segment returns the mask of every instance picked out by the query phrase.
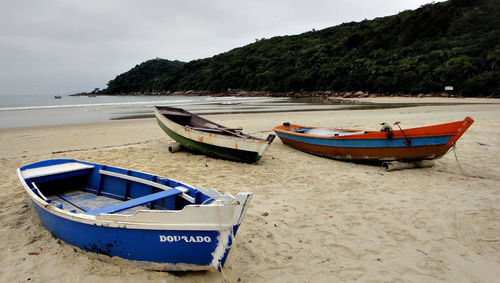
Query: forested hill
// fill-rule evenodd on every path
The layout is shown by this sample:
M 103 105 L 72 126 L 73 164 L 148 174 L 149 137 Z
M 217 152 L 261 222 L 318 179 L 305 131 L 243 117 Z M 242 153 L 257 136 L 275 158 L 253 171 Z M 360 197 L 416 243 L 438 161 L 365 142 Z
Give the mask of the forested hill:
M 383 94 L 404 92 L 409 93 L 421 93 L 442 92 L 446 85 L 454 86 L 455 92 L 467 96 L 500 96 L 500 0 L 452 0 L 423 6 L 418 9 L 368 21 L 346 23 L 338 26 L 291 36 L 281 36 L 259 40 L 254 43 L 215 56 L 186 63 L 157 59 L 146 61 L 111 81 L 103 92 L 108 94 L 117 93 L 196 90 L 201 91 L 222 92 L 231 89 L 254 91 L 288 92 L 293 91 L 364 91 Z
M 105 92 L 110 93 L 126 93 L 149 90 L 154 88 L 151 84 L 156 77 L 175 72 L 181 68 L 186 63 L 178 61 L 172 61 L 156 58 L 142 63 L 136 66 L 127 72 L 119 75 L 113 80 L 108 83 L 108 86 Z

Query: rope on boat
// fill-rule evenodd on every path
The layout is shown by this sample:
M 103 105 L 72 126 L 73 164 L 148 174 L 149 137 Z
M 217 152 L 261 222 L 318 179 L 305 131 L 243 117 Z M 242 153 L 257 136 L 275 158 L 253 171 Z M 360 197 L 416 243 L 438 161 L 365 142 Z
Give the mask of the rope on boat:
M 482 179 L 486 178 L 484 176 L 468 174 L 461 166 L 458 159 L 455 149 L 455 143 L 452 143 L 452 149 L 454 153 L 457 164 L 462 173 L 466 176 L 476 178 Z
M 466 175 L 467 175 L 466 173 L 461 166 L 458 159 L 455 148 L 456 146 L 456 144 L 454 143 L 452 143 L 452 150 L 453 150 L 456 161 L 459 168 L 465 176 Z

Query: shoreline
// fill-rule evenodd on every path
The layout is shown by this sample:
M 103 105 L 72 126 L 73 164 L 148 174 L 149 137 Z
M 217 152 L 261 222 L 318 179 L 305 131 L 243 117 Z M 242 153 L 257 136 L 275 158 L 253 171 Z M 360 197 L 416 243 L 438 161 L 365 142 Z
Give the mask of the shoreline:
M 41 143 L 34 144 L 33 148 L 46 148 L 51 150 L 42 151 L 46 154 L 57 152 L 72 151 L 76 149 L 58 148 L 61 144 L 78 144 L 77 151 L 102 147 L 107 145 L 114 146 L 137 144 L 144 140 L 153 140 L 170 139 L 157 126 L 156 120 L 153 113 L 147 117 L 141 116 L 136 117 L 128 115 L 122 118 L 99 121 L 27 126 L 20 126 L 0 128 L 0 144 L 5 144 L 5 148 L 20 148 L 15 142 L 16 137 L 23 136 L 40 136 Z M 425 103 L 415 103 L 422 98 L 366 98 L 362 100 L 362 107 L 357 108 L 358 99 L 345 99 L 347 104 L 354 105 L 353 108 L 337 109 L 302 109 L 264 112 L 266 111 L 244 112 L 215 112 L 201 113 L 197 115 L 207 116 L 212 120 L 222 119 L 230 121 L 229 117 L 240 117 L 260 115 L 277 116 L 293 116 L 297 115 L 316 116 L 345 116 L 347 124 L 355 121 L 349 113 L 367 113 L 362 116 L 374 113 L 383 114 L 403 111 L 409 113 L 417 111 L 421 108 L 430 108 L 430 112 L 437 107 L 455 107 L 481 105 L 500 105 L 500 99 L 461 99 L 459 103 L 452 103 L 450 98 L 427 98 Z M 0 151 L 0 156 L 24 156 L 23 151 Z M 92 134 L 97 133 L 97 139 L 81 139 L 81 137 Z M 123 144 L 115 141 L 115 136 L 125 137 Z M 130 134 L 123 132 L 130 127 L 138 130 Z M 366 103 L 377 103 L 374 108 L 366 107 Z M 81 129 L 90 129 L 92 133 L 81 133 Z M 323 126 L 335 127 L 344 125 L 327 124 Z M 353 128 L 358 128 L 356 124 L 363 125 L 364 121 L 358 121 Z M 442 118 L 440 122 L 445 122 L 455 120 Z M 271 134 L 271 128 L 283 122 L 270 126 L 267 132 Z M 465 117 L 454 115 L 456 120 L 460 120 Z M 151 127 L 159 129 L 145 131 Z M 243 125 L 232 125 L 237 128 Z M 371 127 L 379 127 L 377 123 Z M 58 135 L 51 135 L 54 131 Z M 141 133 L 139 129 L 145 130 Z M 385 105 L 390 105 L 386 109 Z M 322 120 L 318 119 L 318 123 Z
M 467 97 L 446 92 L 430 93 L 422 93 L 416 94 L 402 93 L 384 94 L 361 91 L 293 91 L 280 92 L 231 90 L 224 92 L 198 91 L 190 90 L 188 91 L 170 91 L 148 92 L 140 92 L 118 93 L 109 94 L 101 93 L 85 92 L 68 95 L 71 96 L 87 96 L 91 97 L 102 96 L 181 96 L 192 96 L 233 97 L 278 97 L 301 98 L 316 98 L 320 99 L 337 98 L 379 98 L 384 97 L 407 98 L 483 98 L 490 99 L 499 97 L 489 96 Z
M 394 103 L 394 101 L 398 101 L 400 103 L 417 103 L 433 105 L 440 104 L 500 104 L 500 98 L 480 98 L 458 97 L 448 98 L 450 97 L 392 97 L 388 96 L 386 97 L 380 97 L 358 98 L 344 98 L 341 100 L 354 101 L 364 103 L 380 103 L 378 104 Z
M 343 111 L 311 111 L 241 114 L 201 115 L 215 122 L 230 127 L 243 127 L 243 132 L 258 136 L 266 136 L 276 126 L 288 121 L 304 125 L 358 129 L 379 129 L 379 123 L 400 121 L 403 129 L 462 120 L 467 115 L 476 120 L 459 140 L 454 152 L 448 152 L 434 167 L 387 172 L 377 166 L 338 161 L 307 154 L 284 145 L 276 138 L 258 164 L 250 165 L 218 159 L 183 151 L 169 154 L 167 145 L 172 141 L 151 118 L 73 124 L 0 129 L 0 175 L 3 181 L 0 185 L 4 197 L 0 199 L 0 216 L 5 229 L 0 229 L 0 237 L 9 240 L 0 242 L 1 257 L 0 282 L 19 281 L 28 278 L 34 281 L 64 281 L 157 282 L 178 280 L 184 282 L 215 281 L 280 281 L 459 281 L 492 282 L 500 278 L 500 246 L 498 241 L 500 212 L 500 160 L 494 156 L 500 156 L 500 105 L 496 102 L 421 106 L 401 108 Z M 69 158 L 146 172 L 233 194 L 247 190 L 255 193 L 236 237 L 223 272 L 198 272 L 174 273 L 149 271 L 130 266 L 116 258 L 103 258 L 83 251 L 54 238 L 41 224 L 15 173 L 16 168 L 37 161 L 55 158 Z
M 221 105 L 211 100 L 180 102 L 174 100 L 170 102 L 176 107 L 180 107 L 199 115 L 258 113 L 262 114 L 310 111 L 317 112 L 333 110 L 337 111 L 369 109 L 392 109 L 433 105 L 486 104 L 500 104 L 500 99 L 472 98 L 455 98 L 425 97 L 415 98 L 405 97 L 329 98 L 300 98 L 280 100 L 252 98 L 246 99 L 241 96 L 242 102 L 234 105 Z M 167 99 L 162 103 L 151 101 L 130 102 L 129 104 L 120 102 L 102 102 L 95 104 L 76 104 L 36 107 L 26 107 L 22 109 L 7 109 L 7 111 L 0 111 L 0 129 L 24 126 L 65 124 L 108 121 L 113 120 L 124 120 L 148 118 L 155 117 L 152 109 L 153 105 L 168 105 L 169 101 Z M 230 100 L 238 101 L 237 97 Z

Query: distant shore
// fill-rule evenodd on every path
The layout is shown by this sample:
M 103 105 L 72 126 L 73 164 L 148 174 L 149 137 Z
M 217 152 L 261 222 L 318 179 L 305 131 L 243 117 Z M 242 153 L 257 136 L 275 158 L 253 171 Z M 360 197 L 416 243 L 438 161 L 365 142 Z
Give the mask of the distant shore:
M 247 91 L 232 90 L 225 92 L 194 91 L 158 92 L 137 92 L 110 94 L 98 93 L 80 93 L 69 96 L 87 96 L 91 97 L 102 96 L 194 96 L 227 97 L 256 97 L 291 98 L 301 102 L 315 103 L 356 104 L 378 103 L 383 104 L 395 103 L 396 104 L 432 104 L 441 103 L 445 104 L 466 103 L 500 103 L 500 97 L 466 97 L 444 92 L 442 93 L 430 93 L 410 94 L 404 93 L 382 94 L 363 92 L 364 91 L 350 92 L 318 91 L 296 92 L 279 92 L 257 91 Z
M 69 95 L 72 96 L 99 96 L 103 95 L 126 96 L 136 96 L 140 95 L 145 96 L 204 96 L 223 97 L 227 96 L 234 97 L 279 97 L 302 98 L 308 98 L 327 101 L 328 100 L 343 98 L 367 98 L 390 97 L 405 97 L 428 98 L 434 97 L 451 98 L 465 98 L 465 97 L 451 93 L 446 92 L 438 93 L 421 93 L 417 94 L 399 93 L 385 94 L 375 93 L 371 93 L 363 91 L 347 91 L 343 92 L 327 91 L 300 91 L 280 92 L 258 91 L 252 91 L 230 90 L 223 92 L 197 91 L 191 90 L 189 91 L 177 91 L 173 92 L 169 91 L 147 92 L 136 92 L 122 93 L 108 94 L 96 92 L 85 93 L 85 92 Z M 491 96 L 486 97 L 474 97 L 477 98 L 496 98 Z

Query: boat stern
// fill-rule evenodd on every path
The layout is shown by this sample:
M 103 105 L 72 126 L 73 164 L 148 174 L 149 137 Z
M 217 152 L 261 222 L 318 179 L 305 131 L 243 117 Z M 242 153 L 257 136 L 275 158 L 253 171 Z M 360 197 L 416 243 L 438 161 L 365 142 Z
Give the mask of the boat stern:
M 232 229 L 228 230 L 221 231 L 219 235 L 219 243 L 213 254 L 212 266 L 216 267 L 220 271 L 224 265 L 227 259 L 230 250 L 237 232 L 240 226 L 245 213 L 249 203 L 252 197 L 253 193 L 246 192 L 244 193 L 238 193 L 233 199 L 232 203 L 237 205 L 233 218 L 233 224 Z M 231 196 L 229 194 L 225 194 L 225 196 Z

